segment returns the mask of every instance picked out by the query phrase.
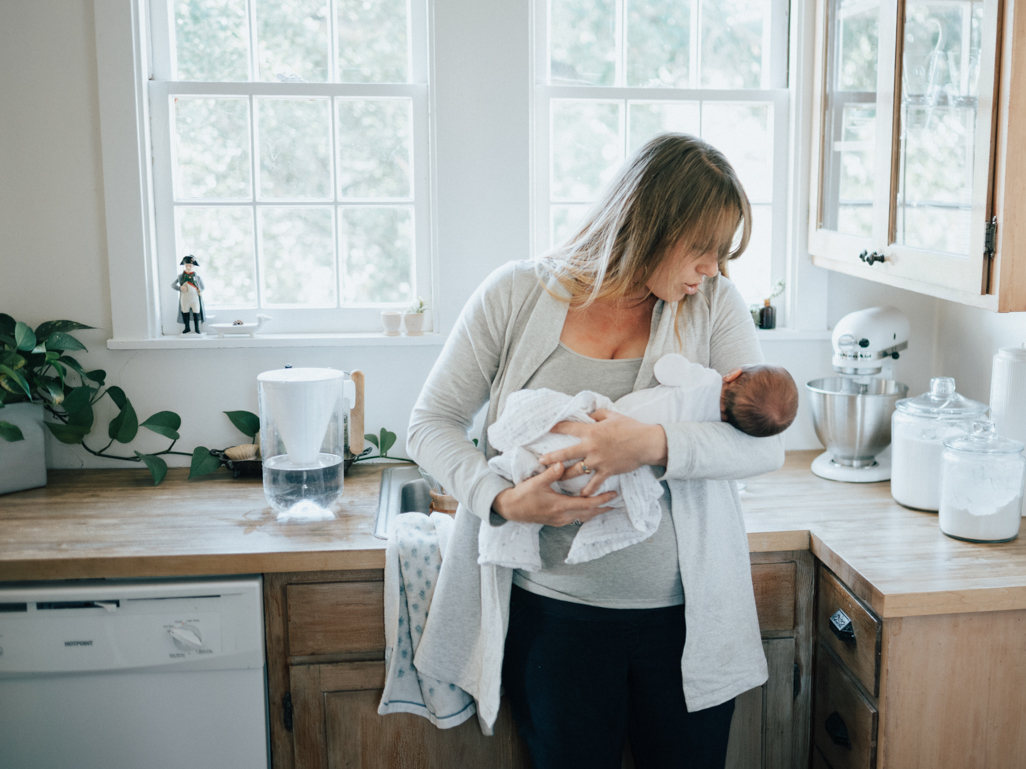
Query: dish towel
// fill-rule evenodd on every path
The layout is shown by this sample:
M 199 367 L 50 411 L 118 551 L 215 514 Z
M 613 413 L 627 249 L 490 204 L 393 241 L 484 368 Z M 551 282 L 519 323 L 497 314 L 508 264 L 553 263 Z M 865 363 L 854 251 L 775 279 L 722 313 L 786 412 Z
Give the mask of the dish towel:
M 452 516 L 441 513 L 408 513 L 397 517 L 390 534 L 386 550 L 384 609 L 385 613 L 385 686 L 378 709 L 380 715 L 392 713 L 412 713 L 426 718 L 439 728 L 445 729 L 457 726 L 475 714 L 476 708 L 473 698 L 457 686 L 418 673 L 412 662 L 422 636 L 442 559 L 454 524 Z
M 489 444 L 503 453 L 488 461 L 494 471 L 516 484 L 545 470 L 537 458 L 543 454 L 579 443 L 576 437 L 548 432 L 560 421 L 595 423 L 590 414 L 597 409 L 612 409 L 614 405 L 610 399 L 595 392 L 583 391 L 573 396 L 543 388 L 513 392 L 508 398 L 503 413 L 488 429 Z M 568 565 L 590 561 L 647 539 L 657 530 L 661 517 L 662 487 L 649 467 L 645 467 L 606 479 L 596 493 L 615 491 L 620 495 L 608 506 L 610 510 L 584 523 L 576 534 L 566 559 Z M 479 535 L 479 564 L 493 564 L 528 571 L 541 570 L 539 534 L 542 525 L 510 521 L 500 526 L 481 525 Z M 568 494 L 578 494 L 590 480 L 587 475 L 553 484 L 555 490 Z

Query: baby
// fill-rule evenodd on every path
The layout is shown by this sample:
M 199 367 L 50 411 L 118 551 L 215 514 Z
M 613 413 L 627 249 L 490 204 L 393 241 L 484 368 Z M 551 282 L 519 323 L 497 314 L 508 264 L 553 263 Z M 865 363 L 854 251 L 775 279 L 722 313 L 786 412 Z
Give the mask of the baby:
M 493 470 L 516 484 L 546 469 L 537 461 L 540 455 L 578 443 L 577 437 L 549 432 L 560 421 L 593 422 L 589 414 L 602 407 L 647 423 L 725 421 L 756 438 L 777 435 L 789 426 L 797 414 L 798 392 L 791 375 L 781 367 L 762 365 L 743 367 L 721 377 L 717 371 L 691 362 L 679 354 L 669 354 L 657 361 L 653 370 L 659 386 L 630 393 L 615 402 L 588 390 L 572 396 L 546 389 L 517 391 L 508 398 L 502 415 L 488 430 L 489 443 L 503 453 L 488 461 Z M 648 538 L 657 530 L 661 516 L 662 487 L 649 466 L 629 473 L 608 478 L 596 492 L 616 491 L 621 495 L 608 506 L 610 510 L 582 525 L 569 551 L 566 563 L 589 561 Z M 510 522 L 498 527 L 481 526 L 479 536 L 479 563 L 501 565 L 531 571 L 541 568 L 538 534 L 542 525 Z M 567 494 L 579 494 L 591 477 L 583 475 L 553 484 L 553 488 Z

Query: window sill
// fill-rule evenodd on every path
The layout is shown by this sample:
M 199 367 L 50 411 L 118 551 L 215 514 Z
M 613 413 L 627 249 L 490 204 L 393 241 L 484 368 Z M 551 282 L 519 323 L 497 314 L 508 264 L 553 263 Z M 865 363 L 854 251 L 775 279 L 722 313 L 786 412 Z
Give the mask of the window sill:
M 448 337 L 437 333 L 427 333 L 417 336 L 402 335 L 389 338 L 380 333 L 322 334 L 258 334 L 253 338 L 239 335 L 221 337 L 209 333 L 201 337 L 189 336 L 167 336 L 151 339 L 109 339 L 106 347 L 111 350 L 140 350 L 238 348 L 294 348 L 317 347 L 381 347 L 442 346 Z

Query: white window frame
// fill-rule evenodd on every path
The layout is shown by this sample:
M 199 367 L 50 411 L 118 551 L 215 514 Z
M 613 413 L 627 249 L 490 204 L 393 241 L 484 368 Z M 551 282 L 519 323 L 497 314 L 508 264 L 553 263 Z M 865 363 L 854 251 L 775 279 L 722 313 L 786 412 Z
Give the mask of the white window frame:
M 784 280 L 788 290 L 779 303 L 777 330 L 760 332 L 764 338 L 801 335 L 819 339 L 825 326 L 825 276 L 815 275 L 807 261 L 804 232 L 807 191 L 800 172 L 803 161 L 807 164 L 808 105 L 812 93 L 802 87 L 808 78 L 787 77 L 789 72 L 810 71 L 814 27 L 813 20 L 806 17 L 815 7 L 803 0 L 790 3 L 789 14 L 787 0 L 773 0 L 773 9 L 787 13 L 788 24 L 769 22 L 763 27 L 769 53 L 764 59 L 761 89 L 648 88 L 549 84 L 549 36 L 548 13 L 550 0 L 534 0 L 534 16 L 533 193 L 533 243 L 536 254 L 550 250 L 551 206 L 586 203 L 590 201 L 552 201 L 550 196 L 551 138 L 550 103 L 556 99 L 575 99 L 621 103 L 621 122 L 627 119 L 628 103 L 668 101 L 706 102 L 755 102 L 771 104 L 774 152 L 772 191 L 773 199 L 771 259 L 771 281 Z M 697 81 L 698 1 L 693 2 L 691 31 L 692 85 Z M 799 309 L 798 285 L 820 294 L 820 300 Z M 628 126 L 621 126 L 622 158 L 631 144 Z M 617 75 L 625 69 L 625 54 L 617 39 Z M 618 37 L 626 9 L 625 0 L 617 0 Z

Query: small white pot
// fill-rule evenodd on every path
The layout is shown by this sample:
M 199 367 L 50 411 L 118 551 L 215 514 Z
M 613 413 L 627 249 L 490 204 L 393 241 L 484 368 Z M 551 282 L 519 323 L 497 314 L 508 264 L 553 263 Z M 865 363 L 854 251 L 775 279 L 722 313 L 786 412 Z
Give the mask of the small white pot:
M 16 403 L 0 408 L 0 421 L 6 421 L 18 427 L 24 436 L 22 441 L 10 442 L 0 439 L 0 494 L 44 486 L 47 482 L 43 420 L 44 410 L 43 404 L 27 403 Z
M 402 314 L 398 311 L 382 311 L 381 316 L 384 336 L 398 336 L 400 333 L 400 329 L 402 321 Z
M 407 335 L 423 335 L 424 313 L 404 313 L 404 319 Z

